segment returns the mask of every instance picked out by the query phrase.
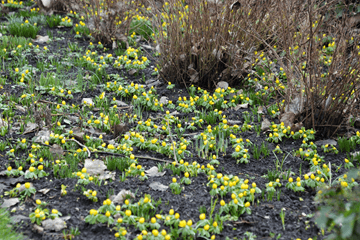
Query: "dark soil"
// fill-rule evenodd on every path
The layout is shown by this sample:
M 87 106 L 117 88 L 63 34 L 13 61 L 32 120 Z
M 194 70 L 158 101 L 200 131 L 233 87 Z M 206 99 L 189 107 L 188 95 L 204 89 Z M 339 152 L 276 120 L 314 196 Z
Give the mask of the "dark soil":
M 10 208 L 12 217 L 20 215 L 28 217 L 36 205 L 35 200 L 39 199 L 48 203 L 47 209 L 57 209 L 62 215 L 71 217 L 66 223 L 68 229 L 77 227 L 81 234 L 73 239 L 114 239 L 115 230 L 105 224 L 90 225 L 84 221 L 90 209 L 98 209 L 110 193 L 118 194 L 123 188 L 136 194 L 135 202 L 148 193 L 156 201 L 161 199 L 161 203 L 155 212 L 167 215 L 171 208 L 180 214 L 180 219 L 191 219 L 195 224 L 199 219 L 199 206 L 205 206 L 209 215 L 211 202 L 210 188 L 206 186 L 209 177 L 203 173 L 191 179 L 193 183 L 184 187 L 180 195 L 174 195 L 170 189 L 163 192 L 152 190 L 148 184 L 157 181 L 168 186 L 174 176 L 170 169 L 165 169 L 166 174 L 161 177 L 151 177 L 143 182 L 137 177 L 127 177 L 125 182 L 119 181 L 122 173 L 116 169 L 115 181 L 109 181 L 101 186 L 91 183 L 85 188 L 96 190 L 99 201 L 95 203 L 88 200 L 76 186 L 77 179 L 55 179 L 51 167 L 43 169 L 51 174 L 43 179 L 31 180 L 37 190 L 44 189 L 50 189 L 49 193 L 43 194 L 38 191 L 36 195 Z M 316 206 L 313 201 L 316 191 L 307 187 L 305 192 L 296 193 L 284 187 L 288 180 L 281 179 L 282 185 L 278 200 L 276 194 L 271 202 L 260 194 L 256 194 L 254 203 L 251 203 L 251 215 L 244 214 L 235 221 L 226 221 L 222 232 L 215 239 L 242 239 L 245 232 L 251 232 L 256 235 L 258 239 L 293 239 L 324 238 L 315 224 L 313 217 L 306 217 L 316 212 Z M 248 164 L 237 164 L 235 159 L 230 156 L 233 150 L 230 146 L 224 155 L 219 154 L 218 159 L 221 165 L 216 168 L 216 172 L 225 175 L 236 175 L 244 179 L 249 179 L 249 183 L 256 183 L 261 190 L 265 191 L 265 184 L 269 182 L 266 176 L 269 170 L 275 169 L 276 156 L 271 152 L 277 144 L 265 142 L 268 134 L 262 133 L 258 137 L 256 131 L 241 133 L 242 139 L 249 139 L 259 147 L 263 141 L 269 145 L 270 156 L 256 160 L 252 157 Z M 40 48 L 47 46 L 50 54 L 56 55 L 60 59 L 67 57 L 65 53 L 69 43 L 78 43 L 79 47 L 86 49 L 89 45 L 89 39 L 75 39 L 72 28 L 52 29 L 44 25 L 38 35 L 45 36 L 50 31 L 54 39 L 62 37 L 64 39 L 45 44 L 39 44 Z M 25 235 L 27 239 L 63 239 L 63 233 L 46 231 L 40 234 L 33 230 L 33 225 L 28 218 L 17 222 L 17 230 Z M 293 172 L 295 177 L 309 172 L 309 163 L 289 153 L 282 167 L 284 173 L 289 170 Z M 179 96 L 190 96 L 185 89 L 178 86 L 171 90 L 167 89 L 167 82 L 156 86 L 158 97 L 165 96 L 172 100 L 175 104 Z M 153 70 L 149 68 L 139 72 L 138 76 L 131 76 L 124 70 L 117 70 L 110 66 L 107 73 L 117 73 L 126 77 L 126 81 L 143 84 L 142 78 L 143 74 L 146 80 L 155 79 L 151 74 Z M 81 104 L 81 100 L 86 97 L 94 98 L 102 93 L 100 87 L 91 88 L 85 87 L 81 92 L 73 94 L 74 98 L 70 100 L 65 99 L 68 104 Z M 17 183 L 24 183 L 29 181 L 22 177 L 12 178 L 0 176 L 0 194 L 13 189 Z M 319 146 L 318 154 L 325 157 L 325 162 L 339 167 L 347 157 L 347 153 L 332 154 L 324 153 Z M 0 94 L 14 95 L 18 99 L 27 88 L 15 87 L 13 79 L 8 78 Z M 302 140 L 285 139 L 280 145 L 285 154 L 277 156 L 280 160 L 290 152 L 299 148 Z M 24 135 L 8 133 L 0 139 L 15 144 L 16 139 L 26 138 L 30 141 L 35 136 L 35 132 Z M 237 111 L 231 110 L 222 111 L 228 120 L 235 120 L 243 122 L 242 113 L 250 109 L 241 109 Z M 16 167 L 14 163 L 8 159 L 7 150 L 0 152 L 0 171 L 5 171 L 8 166 Z M 206 165 L 209 161 L 199 157 L 194 148 L 188 147 L 192 154 L 184 160 L 190 163 L 196 161 L 202 165 Z M 146 159 L 139 159 L 138 163 L 146 169 L 157 166 L 160 162 Z M 170 160 L 161 154 L 135 149 L 134 154 L 151 156 L 162 159 Z M 41 100 L 58 103 L 63 99 L 46 94 L 42 94 Z M 129 235 L 128 239 L 133 239 L 141 232 L 132 226 L 126 226 Z M 36 66 L 37 61 L 46 61 L 35 54 L 27 59 L 29 65 Z M 15 153 L 18 159 L 27 158 L 31 145 L 28 149 Z M 66 73 L 70 78 L 75 79 L 78 67 L 71 67 Z M 144 119 L 158 117 L 158 112 L 143 111 Z M 155 58 L 152 51 L 145 53 L 151 61 L 150 65 L 155 66 Z M 191 119 L 195 114 L 185 114 L 179 113 L 179 119 Z M 279 212 L 286 210 L 284 231 Z M 30 112 L 22 112 L 16 109 L 14 118 L 26 115 Z M 61 185 L 66 185 L 68 194 L 61 197 Z M 6 68 L 1 71 L 1 77 L 9 76 L 10 69 Z M 193 132 L 201 133 L 202 129 L 195 131 L 185 131 L 186 138 L 191 141 L 192 137 L 186 135 Z M 338 172 L 334 172 L 334 178 L 345 172 L 342 167 Z M 223 199 L 227 202 L 231 200 L 230 192 Z M 110 140 L 114 137 L 109 133 L 104 139 Z M 106 53 L 115 55 L 115 51 L 110 49 Z M 161 229 L 165 229 L 170 232 L 169 228 L 161 224 Z M 122 99 L 118 99 L 130 104 L 130 99 Z M 214 213 L 218 212 L 219 206 L 217 202 Z M 139 42 L 139 46 L 152 43 Z M 110 94 L 106 96 L 111 100 L 114 97 Z M 260 124 L 255 117 L 254 125 Z M 79 163 L 79 170 L 83 167 L 83 163 Z M 24 169 L 30 168 L 28 162 Z M 1 24 L 6 20 L 2 17 Z M 42 73 L 37 72 L 37 78 Z M 278 119 L 272 119 L 278 124 Z M 158 118 L 155 123 L 162 121 Z M 129 127 L 136 127 L 135 123 Z M 104 83 L 108 80 L 102 79 Z

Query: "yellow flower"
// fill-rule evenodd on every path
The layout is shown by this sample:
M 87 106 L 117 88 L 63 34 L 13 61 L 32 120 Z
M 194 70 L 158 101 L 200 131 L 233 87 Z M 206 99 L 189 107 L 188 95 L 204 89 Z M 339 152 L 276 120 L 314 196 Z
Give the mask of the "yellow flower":
M 187 221 L 184 220 L 180 221 L 179 226 L 179 227 L 184 228 L 186 226 L 186 222 Z
M 132 213 L 131 210 L 126 210 L 125 212 L 126 216 L 130 217 Z

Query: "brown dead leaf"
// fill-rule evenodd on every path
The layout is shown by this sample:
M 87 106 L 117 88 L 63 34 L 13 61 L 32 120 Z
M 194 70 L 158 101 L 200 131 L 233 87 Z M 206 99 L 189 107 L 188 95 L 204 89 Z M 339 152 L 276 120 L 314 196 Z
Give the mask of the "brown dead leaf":
M 349 21 L 349 25 L 352 27 L 356 27 L 359 23 L 360 25 L 360 13 L 357 14 L 357 15 L 350 17 Z
M 124 133 L 129 130 L 129 128 L 127 124 L 123 123 L 119 124 L 118 124 L 114 126 L 114 137 L 116 137 L 120 136 Z
M 192 64 L 191 63 L 188 67 L 188 73 L 190 76 L 190 81 L 193 83 L 197 83 L 199 80 L 199 74 L 193 67 L 195 66 Z
M 34 43 L 47 43 L 49 40 L 49 36 L 46 36 L 36 35 L 36 39 L 33 40 Z
M 243 104 L 239 104 L 233 108 L 235 111 L 236 111 L 243 108 L 245 109 L 248 108 L 249 104 L 247 103 Z
M 114 195 L 110 196 L 110 198 L 114 204 L 121 204 L 123 203 L 125 199 L 131 198 L 135 199 L 135 196 L 131 191 L 123 189 L 116 195 Z
M 283 122 L 285 127 L 289 127 L 288 126 L 292 127 L 294 123 L 295 117 L 295 113 L 291 112 L 286 112 L 280 115 L 280 122 Z
M 294 124 L 291 128 L 291 132 L 292 131 L 296 132 L 300 130 L 303 125 L 302 123 L 298 123 Z
M 82 143 L 84 143 L 84 133 L 81 128 L 77 127 L 76 127 L 72 129 L 73 131 L 73 135 L 76 140 Z
M 264 114 L 263 110 L 263 106 L 259 106 L 258 109 L 257 114 L 261 114 L 260 115 Z
M 166 191 L 168 188 L 168 186 L 164 185 L 159 182 L 153 182 L 148 186 L 154 190 L 164 192 L 162 191 Z
M 162 176 L 167 172 L 159 172 L 158 168 L 155 166 L 153 166 L 153 167 L 147 170 L 145 170 L 146 175 L 152 177 L 157 177 Z
M 292 112 L 296 115 L 301 113 L 303 111 L 305 98 L 298 94 L 298 95 L 290 100 L 290 103 L 285 106 L 285 112 Z
M 54 144 L 49 150 L 52 155 L 53 155 L 54 159 L 57 159 L 64 155 L 64 152 L 60 146 L 56 144 Z
M 26 127 L 23 134 L 25 135 L 26 134 L 34 132 L 38 127 L 38 124 L 29 122 L 30 123 L 27 123 Z
M 39 192 L 45 195 L 46 194 L 52 189 L 46 188 L 42 189 L 40 189 Z
M 269 120 L 267 118 L 263 118 L 263 120 L 261 124 L 261 131 L 265 131 L 269 129 L 271 124 Z

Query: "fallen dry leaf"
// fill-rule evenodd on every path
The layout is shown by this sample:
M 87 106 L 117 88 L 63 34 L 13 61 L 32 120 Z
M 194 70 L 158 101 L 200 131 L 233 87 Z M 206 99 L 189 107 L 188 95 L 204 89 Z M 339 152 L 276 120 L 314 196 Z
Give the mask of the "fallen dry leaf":
M 249 104 L 247 103 L 243 104 L 239 104 L 233 108 L 235 111 L 236 111 L 243 108 L 245 109 L 248 108 Z
M 34 43 L 47 43 L 49 40 L 49 36 L 45 35 L 47 36 L 36 35 L 36 39 L 33 40 Z
M 45 195 L 46 194 L 52 189 L 44 188 L 46 189 L 40 189 L 39 192 Z
M 34 142 L 39 143 L 43 143 L 43 145 L 46 141 L 50 141 L 50 137 L 51 131 L 47 129 L 42 129 L 44 130 L 39 131 L 35 136 L 33 139 Z
M 43 221 L 42 220 L 42 225 L 45 230 L 60 231 L 65 228 L 66 228 L 66 223 L 63 219 L 59 218 L 54 218 L 56 219 L 47 219 Z
M 327 144 L 335 146 L 337 145 L 337 141 L 332 139 L 327 139 L 323 140 L 320 140 L 315 142 L 316 145 L 325 145 Z
M 2 205 L 1 204 L 1 208 L 7 208 L 15 205 L 20 202 L 18 198 L 11 198 L 9 199 L 5 199 Z
M 84 166 L 86 169 L 88 174 L 93 175 L 100 175 L 104 174 L 104 172 L 107 168 L 103 161 L 97 159 L 93 160 L 89 159 L 85 159 L 85 163 Z
M 162 176 L 167 172 L 159 172 L 158 167 L 154 166 L 153 167 L 147 170 L 145 170 L 146 175 L 150 177 L 157 177 Z
M 26 127 L 23 134 L 25 135 L 26 134 L 30 133 L 34 131 L 38 128 L 38 124 L 29 122 L 30 123 L 27 123 Z
M 153 190 L 160 191 L 166 191 L 168 188 L 168 186 L 164 185 L 159 182 L 153 182 L 149 185 Z
M 261 131 L 265 131 L 269 129 L 271 124 L 269 120 L 266 118 L 264 118 L 261 124 Z
M 130 197 L 134 199 L 135 199 L 135 195 L 130 191 L 128 190 L 122 189 L 116 196 L 114 195 L 110 197 L 110 199 L 113 198 L 112 201 L 115 204 L 121 204 L 125 201 L 124 200 L 129 198 Z
M 283 122 L 285 127 L 291 126 L 289 127 L 291 128 L 293 126 L 295 118 L 295 113 L 294 113 L 290 111 L 291 112 L 286 112 L 280 115 L 280 122 Z
M 49 148 L 50 153 L 51 153 L 55 160 L 56 159 L 60 158 L 64 155 L 64 151 L 63 150 L 59 145 L 55 144 L 53 146 Z

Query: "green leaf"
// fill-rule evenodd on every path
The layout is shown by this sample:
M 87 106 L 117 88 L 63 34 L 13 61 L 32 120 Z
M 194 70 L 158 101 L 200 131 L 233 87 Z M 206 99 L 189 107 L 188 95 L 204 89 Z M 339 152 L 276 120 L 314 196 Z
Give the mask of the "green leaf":
M 350 237 L 352 234 L 354 226 L 355 213 L 352 213 L 352 214 L 345 218 L 342 225 L 341 230 L 341 237 L 344 239 Z
M 326 229 L 327 224 L 328 220 L 327 214 L 331 211 L 332 207 L 330 206 L 325 206 L 320 209 L 320 213 L 318 217 L 315 220 L 315 221 L 319 228 Z

